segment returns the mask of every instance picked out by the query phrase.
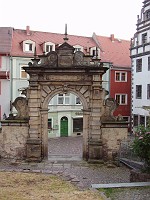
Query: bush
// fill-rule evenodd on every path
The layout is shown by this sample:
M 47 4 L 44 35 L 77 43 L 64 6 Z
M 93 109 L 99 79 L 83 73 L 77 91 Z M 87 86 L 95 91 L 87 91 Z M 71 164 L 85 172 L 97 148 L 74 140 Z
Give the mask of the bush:
M 136 135 L 132 146 L 133 150 L 134 153 L 144 161 L 144 167 L 143 171 L 147 173 L 150 173 L 150 127 L 146 127 L 146 128 L 143 126 L 141 126 L 137 128 Z

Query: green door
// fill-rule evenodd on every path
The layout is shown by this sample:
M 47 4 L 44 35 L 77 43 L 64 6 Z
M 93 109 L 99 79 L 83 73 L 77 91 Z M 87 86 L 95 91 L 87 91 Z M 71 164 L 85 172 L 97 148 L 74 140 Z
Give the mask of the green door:
M 60 136 L 63 137 L 67 137 L 68 135 L 68 118 L 66 117 L 62 117 L 61 120 L 60 132 Z

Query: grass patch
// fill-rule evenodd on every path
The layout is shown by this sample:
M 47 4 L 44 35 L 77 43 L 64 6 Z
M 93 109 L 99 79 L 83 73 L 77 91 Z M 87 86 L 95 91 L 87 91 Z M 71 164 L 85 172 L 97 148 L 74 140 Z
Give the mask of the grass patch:
M 68 182 L 64 181 L 60 178 L 56 176 L 43 174 L 30 173 L 14 172 L 0 172 L 0 199 L 5 200 L 37 200 L 76 200 L 80 199 L 89 200 L 103 200 L 103 198 L 101 197 L 99 192 L 94 192 L 90 190 L 81 191 L 77 189 L 78 188 L 74 186 Z
M 123 199 L 127 199 L 126 194 L 131 193 L 137 193 L 135 192 L 139 193 L 140 191 L 144 191 L 144 190 L 148 193 L 150 193 L 150 186 L 146 186 L 144 187 L 136 187 L 132 188 L 134 187 L 130 188 L 132 187 L 126 188 L 102 188 L 98 189 L 98 191 L 103 192 L 106 196 L 107 198 L 111 198 L 111 200 L 116 200 L 117 198 L 117 196 L 121 196 L 122 194 Z

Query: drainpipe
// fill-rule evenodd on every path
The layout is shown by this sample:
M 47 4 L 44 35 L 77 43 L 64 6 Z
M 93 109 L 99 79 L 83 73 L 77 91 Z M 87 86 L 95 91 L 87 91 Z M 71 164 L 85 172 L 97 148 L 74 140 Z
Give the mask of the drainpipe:
M 13 69 L 12 71 L 13 65 L 13 60 L 11 55 L 10 60 L 10 114 L 12 114 L 12 108 L 11 104 L 13 100 Z

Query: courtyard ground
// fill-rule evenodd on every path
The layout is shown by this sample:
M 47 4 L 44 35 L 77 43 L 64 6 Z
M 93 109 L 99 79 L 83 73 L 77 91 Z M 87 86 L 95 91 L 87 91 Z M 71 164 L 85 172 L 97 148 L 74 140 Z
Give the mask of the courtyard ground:
M 14 160 L 2 159 L 0 161 L 0 169 L 1 173 L 9 172 L 25 174 L 29 177 L 31 173 L 35 173 L 41 175 L 46 175 L 46 177 L 50 176 L 55 175 L 68 183 L 68 182 L 76 186 L 79 190 L 77 193 L 80 191 L 85 191 L 91 189 L 91 184 L 115 183 L 130 183 L 130 169 L 123 165 L 119 167 L 115 166 L 111 166 L 108 164 L 91 164 L 86 162 L 82 160 L 82 136 L 77 137 L 58 138 L 50 139 L 49 142 L 49 155 L 47 160 L 44 160 L 40 163 L 32 163 L 22 162 Z M 149 188 L 137 188 L 136 190 L 132 190 L 129 188 L 124 190 L 119 191 L 124 193 L 115 193 L 119 196 L 112 197 L 116 200 L 120 200 L 124 199 L 131 200 L 135 199 L 138 200 L 150 200 L 150 192 Z M 35 184 L 34 181 L 30 186 Z M 54 199 L 61 199 L 61 197 Z

